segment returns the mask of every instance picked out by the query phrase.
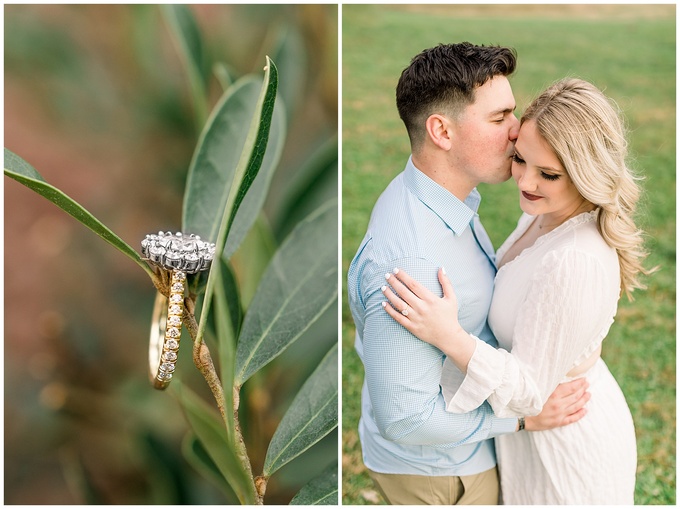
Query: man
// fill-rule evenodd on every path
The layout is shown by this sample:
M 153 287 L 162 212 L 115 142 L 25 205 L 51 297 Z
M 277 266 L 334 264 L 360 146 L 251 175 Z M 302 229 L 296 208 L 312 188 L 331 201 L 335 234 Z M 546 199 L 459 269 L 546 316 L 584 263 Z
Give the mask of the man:
M 486 322 L 496 271 L 494 249 L 476 214 L 481 199 L 475 188 L 480 182 L 501 183 L 510 177 L 511 161 L 520 124 L 514 115 L 515 103 L 508 78 L 515 70 L 516 58 L 513 49 L 477 46 L 466 43 L 433 47 L 416 56 L 402 74 L 397 87 L 397 107 L 408 132 L 412 152 L 405 169 L 385 190 L 374 207 L 368 231 L 348 271 L 349 302 L 356 326 L 356 349 L 364 364 L 365 378 L 362 394 L 362 414 L 359 429 L 365 463 L 374 482 L 390 504 L 496 504 L 498 500 L 498 479 L 492 438 L 500 434 L 530 430 L 547 429 L 579 420 L 588 397 L 584 380 L 560 386 L 537 417 L 498 419 L 487 404 L 468 414 L 447 413 L 439 384 L 445 358 L 441 351 L 421 341 L 397 324 L 383 309 L 385 277 L 396 267 L 402 268 L 434 292 L 442 292 L 436 275 L 439 267 L 446 267 L 459 301 L 459 320 L 464 329 L 494 346 L 498 345 Z

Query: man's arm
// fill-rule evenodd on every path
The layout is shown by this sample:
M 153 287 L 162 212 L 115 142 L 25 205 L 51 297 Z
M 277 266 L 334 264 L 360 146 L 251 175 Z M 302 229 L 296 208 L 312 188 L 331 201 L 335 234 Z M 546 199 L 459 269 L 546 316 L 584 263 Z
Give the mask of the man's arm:
M 363 335 L 363 353 L 367 384 L 378 427 L 381 433 L 386 439 L 406 444 L 448 447 L 475 442 L 513 431 L 517 428 L 517 418 L 500 419 L 496 417 L 487 403 L 466 414 L 447 413 L 440 389 L 443 355 L 438 349 L 419 340 L 396 322 L 384 310 L 381 303 L 385 300 L 380 289 L 385 283 L 382 273 L 378 271 L 369 279 L 364 281 L 363 300 L 366 308 Z M 437 267 L 424 265 L 423 261 L 411 262 L 402 259 L 398 264 L 434 292 L 441 292 L 437 277 Z

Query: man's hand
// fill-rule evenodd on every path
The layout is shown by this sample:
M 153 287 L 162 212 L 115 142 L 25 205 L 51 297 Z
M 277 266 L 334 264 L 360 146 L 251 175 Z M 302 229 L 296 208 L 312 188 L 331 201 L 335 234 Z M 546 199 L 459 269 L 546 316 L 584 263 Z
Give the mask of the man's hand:
M 540 414 L 536 416 L 525 418 L 525 429 L 528 431 L 541 431 L 555 428 L 567 425 L 575 422 L 581 419 L 586 414 L 587 410 L 584 406 L 589 400 L 591 396 L 587 391 L 589 384 L 585 378 L 580 378 L 569 382 L 560 384 L 546 402 Z

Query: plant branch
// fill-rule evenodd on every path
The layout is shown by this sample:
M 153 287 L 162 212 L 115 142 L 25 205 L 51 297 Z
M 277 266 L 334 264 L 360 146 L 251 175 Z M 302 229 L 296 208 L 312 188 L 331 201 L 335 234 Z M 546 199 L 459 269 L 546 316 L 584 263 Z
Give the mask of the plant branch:
M 255 478 L 255 483 L 257 494 L 257 501 L 258 505 L 263 505 L 263 501 L 267 486 L 268 480 L 269 478 L 265 476 L 259 476 Z
M 157 267 L 154 265 L 148 265 L 150 269 L 149 275 L 156 290 L 167 298 L 169 296 L 170 288 L 170 273 Z M 141 259 L 144 261 L 149 261 L 146 259 Z
M 241 462 L 247 470 L 248 473 L 253 482 L 254 491 L 256 496 L 256 505 L 263 505 L 264 491 L 261 495 L 257 479 L 253 476 L 250 462 L 240 426 L 239 416 L 238 412 L 240 401 L 240 386 L 233 386 L 234 414 L 234 424 L 236 452 Z
M 214 397 L 223 420 L 227 424 L 226 405 L 222 384 L 216 371 L 208 346 L 201 340 L 197 340 L 198 334 L 198 325 L 195 318 L 195 298 L 186 297 L 183 318 L 184 324 L 193 342 L 193 356 L 194 362 L 206 381 Z M 238 417 L 238 391 L 235 387 L 234 392 L 235 401 L 234 406 L 234 435 L 233 439 L 236 447 L 236 452 L 244 470 L 252 482 L 257 505 L 263 505 L 263 494 L 261 495 L 252 472 L 252 467 L 247 452 Z
M 195 318 L 195 301 L 190 297 L 186 297 L 183 318 L 183 322 L 191 337 L 193 342 L 193 357 L 194 363 L 205 379 L 215 399 L 222 418 L 226 423 L 226 412 L 224 395 L 221 383 L 216 371 L 208 346 L 202 341 L 197 341 L 198 325 Z

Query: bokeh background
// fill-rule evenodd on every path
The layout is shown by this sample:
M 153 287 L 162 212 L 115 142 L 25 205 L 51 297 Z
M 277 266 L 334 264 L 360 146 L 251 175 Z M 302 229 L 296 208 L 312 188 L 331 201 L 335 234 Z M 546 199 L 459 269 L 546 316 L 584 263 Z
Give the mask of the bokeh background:
M 12 180 L 5 178 L 4 490 L 6 504 L 71 504 L 224 503 L 223 495 L 189 466 L 181 454 L 187 427 L 179 406 L 169 394 L 152 390 L 147 379 L 148 332 L 155 291 L 146 275 L 125 257 L 52 204 Z M 148 232 L 179 229 L 185 178 L 198 135 L 184 69 L 158 5 L 4 5 L 4 145 L 28 161 L 51 183 L 78 201 L 134 248 Z M 289 120 L 287 141 L 260 221 L 233 260 L 246 304 L 267 261 L 260 248 L 264 242 L 275 246 L 301 217 L 321 203 L 338 195 L 337 150 L 337 5 L 191 5 L 203 37 L 208 61 L 225 63 L 233 76 L 262 72 L 266 54 L 273 56 L 283 38 L 289 45 L 285 61 L 276 61 Z M 337 338 L 337 306 L 332 306 L 325 316 L 262 374 L 256 390 L 245 389 L 246 435 L 256 474 L 260 472 L 269 439 L 294 394 Z M 266 502 L 286 504 L 303 483 L 337 458 L 337 432 L 332 432 L 303 462 L 293 461 L 271 479 Z M 183 381 L 211 401 L 204 382 L 191 362 L 190 341 L 183 342 L 178 371 Z M 222 89 L 209 67 L 211 105 L 217 101 Z M 328 168 L 312 178 L 302 173 L 312 159 Z
M 343 99 L 343 210 L 342 259 L 344 276 L 365 232 L 371 210 L 380 193 L 404 167 L 410 151 L 407 135 L 396 109 L 394 92 L 400 73 L 418 52 L 441 43 L 468 41 L 478 44 L 498 44 L 517 48 L 519 68 L 511 79 L 519 115 L 532 98 L 554 81 L 571 74 L 588 80 L 600 87 L 620 105 L 629 123 L 632 164 L 645 178 L 640 220 L 648 235 L 649 266 L 660 265 L 662 270 L 648 280 L 649 290 L 637 293 L 634 304 L 622 299 L 617 317 L 604 346 L 603 356 L 621 386 L 631 408 L 636 427 L 638 450 L 636 504 L 676 504 L 676 351 L 675 347 L 676 265 L 676 72 L 675 5 L 596 5 L 343 5 Z M 354 327 L 347 304 L 342 307 L 343 363 L 343 502 L 347 504 L 384 504 L 365 473 L 357 434 L 363 369 L 353 349 Z M 483 197 L 479 213 L 496 248 L 515 227 L 520 211 L 513 181 L 497 186 L 479 186 Z

